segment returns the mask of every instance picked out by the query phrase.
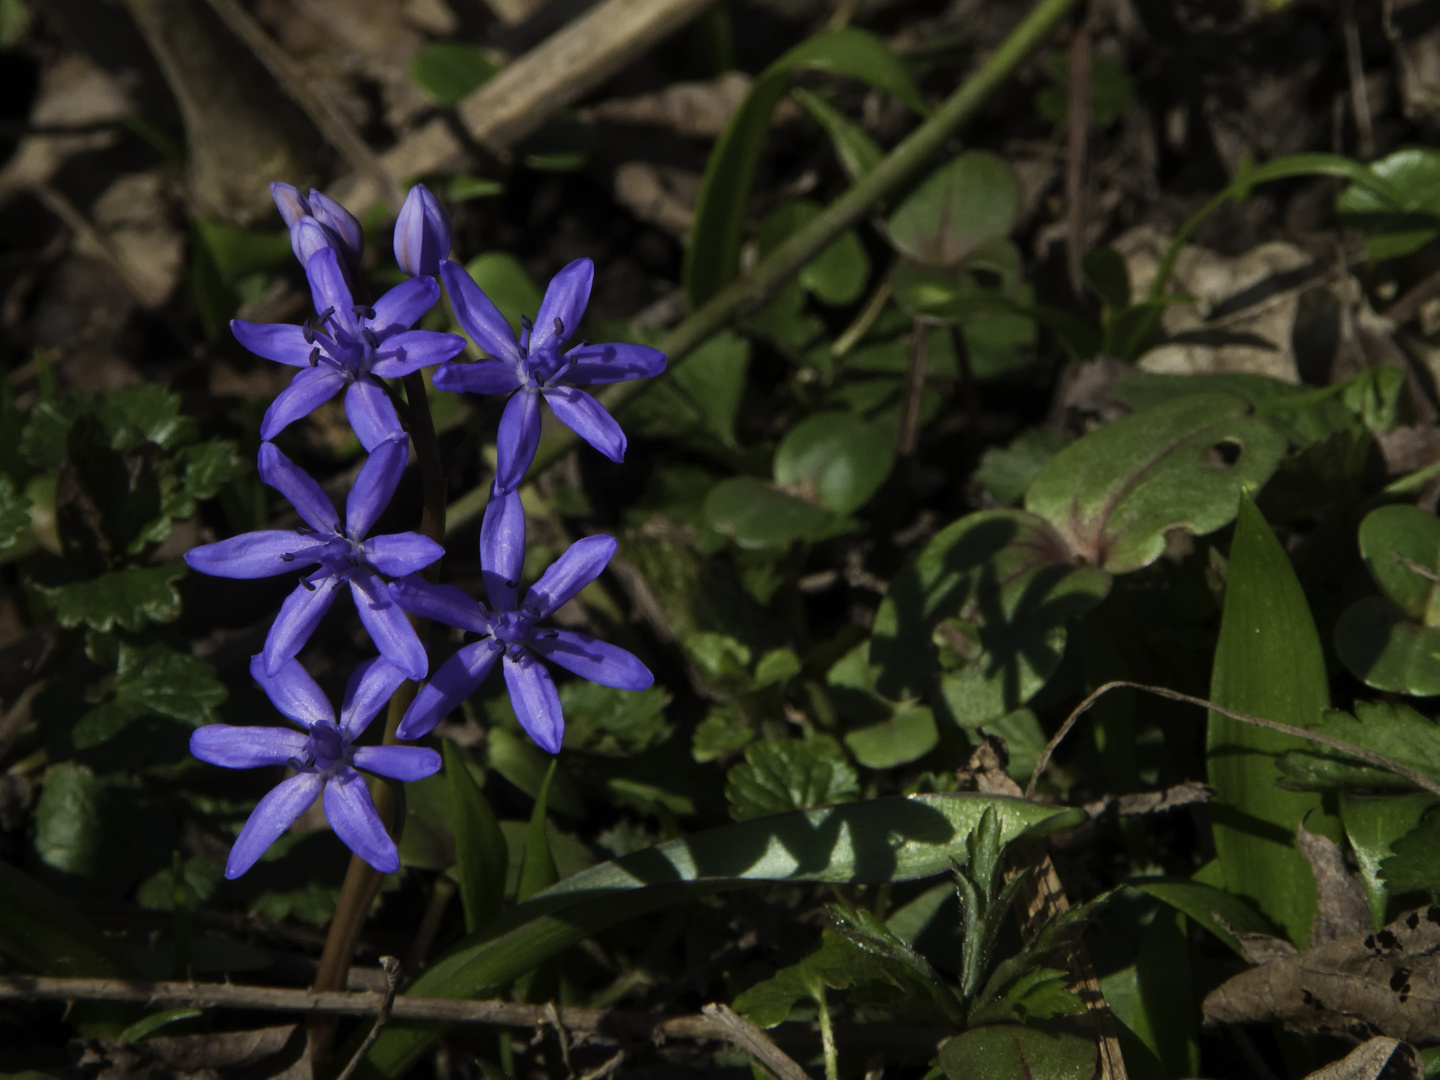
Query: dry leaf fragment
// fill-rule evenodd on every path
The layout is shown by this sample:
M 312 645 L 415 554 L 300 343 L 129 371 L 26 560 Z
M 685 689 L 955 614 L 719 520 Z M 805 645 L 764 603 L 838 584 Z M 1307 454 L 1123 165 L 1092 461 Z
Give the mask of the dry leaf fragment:
M 1307 831 L 1302 822 L 1297 831 L 1297 845 L 1309 863 L 1315 879 L 1318 896 L 1318 908 L 1309 937 L 1309 945 L 1316 946 L 1367 931 L 1372 925 L 1370 910 L 1360 883 L 1345 865 L 1340 846 L 1325 836 Z
M 1344 1058 L 1308 1075 L 1304 1080 L 1419 1080 L 1423 1073 L 1423 1064 L 1418 1052 L 1409 1044 L 1393 1038 L 1377 1037 L 1366 1042 L 1352 1051 Z
M 580 112 L 581 119 L 629 125 L 668 128 L 678 134 L 704 138 L 716 138 L 749 92 L 753 79 L 743 72 L 730 71 L 710 81 L 689 81 L 672 83 L 659 91 L 628 98 L 605 100 Z M 776 111 L 775 124 L 798 115 L 798 107 L 787 101 Z
M 1440 904 L 1406 913 L 1379 932 L 1353 935 L 1291 955 L 1278 956 L 1232 978 L 1205 997 L 1203 1008 L 1206 1024 L 1282 1021 L 1289 1029 L 1303 1033 L 1335 1035 L 1360 1041 L 1384 1034 L 1421 1046 L 1440 1044 Z

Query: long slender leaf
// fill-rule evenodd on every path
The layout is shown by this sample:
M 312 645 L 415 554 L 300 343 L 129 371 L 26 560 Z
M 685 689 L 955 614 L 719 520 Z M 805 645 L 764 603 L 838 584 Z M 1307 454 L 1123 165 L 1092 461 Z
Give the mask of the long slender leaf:
M 1253 502 L 1243 496 L 1231 552 L 1221 629 L 1212 672 L 1210 700 L 1229 708 L 1304 728 L 1317 723 L 1328 706 L 1328 682 L 1320 640 L 1305 597 L 1289 559 Z M 1263 912 L 1281 925 L 1296 947 L 1304 947 L 1318 906 L 1311 868 L 1295 846 L 1295 832 L 1303 819 L 1308 830 L 1339 838 L 1338 822 L 1323 810 L 1320 795 L 1282 790 L 1276 786 L 1278 757 L 1288 751 L 1309 748 L 1304 741 L 1211 713 L 1208 730 L 1208 775 L 1218 798 L 1213 805 L 1216 849 L 1229 890 L 1253 899 Z
M 773 113 L 785 93 L 792 73 L 802 69 L 819 69 L 852 76 L 890 93 L 923 114 L 925 109 L 922 97 L 906 69 L 879 39 L 856 28 L 843 28 L 813 36 L 777 59 L 755 81 L 747 97 L 732 117 L 711 153 L 697 200 L 694 230 L 686 255 L 683 279 L 687 300 L 692 308 L 699 308 L 738 276 L 740 251 L 750 194 Z
M 517 898 L 522 902 L 555 884 L 560 879 L 547 836 L 546 814 L 549 790 L 556 771 L 556 760 L 552 759 L 546 773 L 535 802 L 526 836 L 526 844 L 518 889 Z
M 481 925 L 499 914 L 503 906 L 508 853 L 504 834 L 487 800 L 471 775 L 458 748 L 451 740 L 443 740 L 444 770 L 451 798 L 456 862 L 455 871 L 465 915 L 467 932 L 473 932 Z
M 999 797 L 961 794 L 889 798 L 745 821 L 671 841 L 575 874 L 517 907 L 460 944 L 418 978 L 407 992 L 422 996 L 471 997 L 509 982 L 560 950 L 630 918 L 712 892 L 772 883 L 838 882 L 875 883 L 912 880 L 948 871 L 953 857 L 964 857 L 966 839 L 987 807 L 995 806 L 1005 843 L 1036 823 L 1048 821 L 1056 831 L 1084 820 L 1081 812 Z M 366 1077 L 401 1077 L 443 1031 L 443 1025 L 391 1023 L 372 1050 L 363 1069 Z

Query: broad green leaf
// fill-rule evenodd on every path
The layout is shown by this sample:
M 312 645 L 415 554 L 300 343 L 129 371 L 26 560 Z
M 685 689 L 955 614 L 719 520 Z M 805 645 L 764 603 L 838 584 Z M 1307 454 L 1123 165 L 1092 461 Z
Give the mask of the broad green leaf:
M 941 1047 L 939 1061 L 949 1080 L 1084 1080 L 1094 1075 L 1098 1046 L 1091 1038 L 1060 1029 L 1047 1030 L 1039 1026 L 997 1024 L 972 1028 L 952 1038 Z
M 1435 514 L 1412 505 L 1392 505 L 1378 508 L 1364 517 L 1359 530 L 1360 551 L 1368 569 L 1383 593 L 1410 619 L 1427 627 L 1440 626 L 1440 572 L 1440 520 Z
M 200 1009 L 180 1007 L 161 1011 L 147 1016 L 126 1028 L 119 1036 L 119 1040 L 124 1043 L 133 1043 L 142 1041 L 167 1025 L 180 1020 L 197 1018 L 203 1014 Z
M 746 382 L 751 348 L 749 341 L 727 330 L 710 338 L 682 364 L 671 369 L 666 380 L 679 388 L 700 415 L 706 427 L 727 446 L 735 446 L 735 424 Z
M 1340 796 L 1341 820 L 1359 867 L 1359 876 L 1370 906 L 1374 928 L 1381 929 L 1387 921 L 1390 890 L 1382 874 L 1382 863 L 1395 853 L 1394 844 L 1413 830 L 1424 815 L 1437 804 L 1435 797 L 1427 792 L 1407 795 L 1371 795 L 1359 793 L 1345 793 Z
M 1140 938 L 1131 964 L 1100 977 L 1100 989 L 1118 1024 L 1128 1029 L 1144 1047 L 1125 1046 L 1125 1031 L 1120 1031 L 1122 1049 L 1130 1075 L 1139 1078 L 1201 1075 L 1199 1041 L 1201 1011 L 1196 990 L 1198 978 L 1193 966 L 1184 919 L 1175 911 L 1152 911 L 1147 924 L 1126 926 L 1125 933 Z M 1148 1050 L 1155 1057 L 1150 1070 L 1136 1063 L 1138 1049 Z M 1107 922 L 1117 921 L 1114 911 Z
M 517 899 L 523 902 L 535 894 L 553 885 L 559 879 L 556 864 L 550 848 L 546 823 L 546 804 L 551 782 L 556 772 L 557 761 L 552 758 L 534 805 L 527 833 Z
M 113 697 L 87 712 L 74 727 L 71 737 L 76 749 L 89 749 L 108 741 L 135 720 L 147 715 L 165 716 L 196 727 L 218 721 L 214 710 L 226 700 L 227 692 L 207 660 L 174 651 L 159 643 L 138 647 L 122 641 L 119 645 Z
M 877 164 L 884 156 L 883 150 L 865 130 L 817 94 L 802 88 L 796 88 L 791 95 L 804 106 L 829 137 L 842 166 L 851 180 L 857 179 Z
M 467 939 L 421 974 L 406 991 L 417 996 L 472 998 L 502 986 L 564 948 L 629 919 L 712 892 L 775 882 L 831 881 L 857 884 L 913 880 L 947 871 L 986 808 L 997 808 L 1003 841 L 1012 839 L 1031 825 L 1052 819 L 1071 826 L 1073 814 L 1021 800 L 961 794 L 872 799 L 859 803 L 752 820 L 700 832 L 577 873 L 502 916 L 484 930 L 485 940 Z M 369 1055 L 361 1076 L 402 1077 L 444 1031 L 444 1025 L 392 1021 Z
M 1389 892 L 1398 894 L 1409 891 L 1426 891 L 1440 895 L 1440 815 L 1430 811 L 1407 834 L 1391 844 L 1394 854 L 1383 860 L 1380 867 L 1380 875 Z
M 22 493 L 17 491 L 14 482 L 9 475 L 0 474 L 0 556 L 6 555 L 18 546 L 29 533 L 31 525 L 30 509 L 31 500 Z
M 965 320 L 960 328 L 973 377 L 979 381 L 992 381 L 1022 370 L 1033 362 L 1037 333 L 1036 319 L 1018 310 Z M 1031 299 L 1026 285 L 1022 290 L 1022 299 L 1027 302 Z
M 783 686 L 801 672 L 802 664 L 797 655 L 790 648 L 779 648 L 767 652 L 755 665 L 752 688 L 756 690 L 775 685 Z
M 695 730 L 691 745 L 691 754 L 695 761 L 703 764 L 743 748 L 754 738 L 755 733 L 743 715 L 736 707 L 726 705 L 711 709 Z
M 1019 190 L 1013 173 L 1005 160 L 988 151 L 968 150 L 932 173 L 911 192 L 889 217 L 887 225 L 890 241 L 901 253 L 924 265 L 940 267 L 956 265 L 987 242 L 1005 237 L 1013 225 L 1018 206 Z
M 1403 704 L 1356 702 L 1354 716 L 1339 710 L 1327 710 L 1312 727 L 1316 732 L 1372 751 L 1440 781 L 1440 725 Z M 1413 789 L 1409 781 L 1389 771 L 1364 763 L 1318 743 L 1287 752 L 1277 763 L 1285 786 L 1293 790 L 1328 791 L 1408 792 Z
M 1328 706 L 1328 682 L 1323 653 L 1306 598 L 1286 554 L 1253 502 L 1243 497 L 1230 553 L 1223 615 L 1211 678 L 1210 699 L 1221 706 L 1299 727 L 1315 726 Z M 1293 841 L 1299 825 L 1338 839 L 1338 823 L 1323 809 L 1319 795 L 1285 791 L 1276 786 L 1276 760 L 1287 751 L 1312 749 L 1309 742 L 1211 713 L 1207 736 L 1208 778 L 1218 797 L 1212 805 L 1216 849 L 1228 889 L 1255 901 L 1260 910 L 1281 925 L 1297 949 L 1306 945 L 1317 905 L 1313 873 Z
M 839 744 L 830 736 L 819 735 L 804 739 L 768 740 L 750 744 L 745 751 L 745 760 L 729 769 L 725 791 L 732 815 L 736 821 L 850 801 L 859 795 L 858 777 Z
M 94 872 L 99 862 L 104 829 L 103 796 L 98 779 L 89 768 L 69 762 L 60 762 L 46 770 L 44 785 L 35 810 L 35 851 L 45 864 L 66 873 L 87 876 Z
M 500 68 L 477 48 L 454 41 L 438 41 L 427 45 L 412 57 L 409 67 L 409 74 L 412 81 L 434 104 L 442 108 L 453 107 L 495 74 Z
M 1336 210 L 1343 215 L 1365 215 L 1401 213 L 1417 213 L 1440 219 L 1440 153 L 1430 147 L 1415 146 L 1400 149 L 1369 165 L 1368 170 L 1388 183 L 1388 190 L 1381 191 L 1372 186 L 1352 182 L 1336 199 Z
M 1389 600 L 1378 596 L 1362 598 L 1342 613 L 1335 626 L 1335 646 L 1338 657 L 1349 670 L 1368 685 L 1379 690 L 1422 697 L 1440 695 L 1440 627 L 1423 626 L 1406 618 Z
M 932 750 L 939 743 L 939 736 L 932 711 L 923 705 L 900 709 L 886 720 L 847 732 L 844 736 L 844 743 L 860 764 L 870 768 L 881 769 L 891 768 L 917 760 Z
M 55 587 L 38 586 L 38 590 L 53 608 L 61 625 L 70 629 L 83 624 L 95 630 L 107 632 L 117 625 L 126 630 L 139 630 L 150 622 L 170 622 L 179 615 L 181 600 L 175 584 L 187 572 L 183 563 L 154 567 L 131 567 L 103 574 L 89 580 Z
M 756 478 L 741 476 L 722 481 L 714 486 L 706 497 L 703 506 L 705 517 L 712 528 L 730 537 L 742 547 L 755 548 L 785 545 L 814 534 L 832 522 L 833 516 L 829 511 L 808 501 L 788 494 Z
M 1127 266 L 1122 256 L 1111 247 L 1092 249 L 1083 256 L 1081 265 L 1085 283 L 1106 308 L 1117 313 L 1131 305 L 1131 285 Z
M 490 251 L 477 256 L 465 265 L 465 270 L 506 319 L 517 336 L 521 333 L 521 318 L 533 319 L 542 299 L 542 292 L 514 255 L 501 251 Z M 572 332 L 577 329 L 566 327 Z
M 1249 416 L 1244 400 L 1226 395 L 1198 394 L 1155 405 L 1100 428 L 1056 454 L 1037 476 L 1026 495 L 1025 509 L 1051 522 L 1075 557 L 1113 573 L 1129 572 L 1150 564 L 1164 552 L 1166 532 L 1179 528 L 1199 536 L 1214 531 L 1233 521 L 1240 492 L 1262 485 L 1274 471 L 1286 451 L 1286 439 L 1266 422 Z
M 577 680 L 560 687 L 560 696 L 566 723 L 565 741 L 567 749 L 617 756 L 637 754 L 666 739 L 672 730 L 664 715 L 672 697 L 658 685 L 643 691 L 618 690 L 584 680 Z
M 465 916 L 466 932 L 472 933 L 502 911 L 509 858 L 504 835 L 488 801 L 470 773 L 461 751 L 447 738 L 443 743 L 444 771 L 453 815 L 455 870 Z
M 775 482 L 787 487 L 800 489 L 816 498 L 827 508 L 838 514 L 850 514 L 869 501 L 884 483 L 893 465 L 893 441 L 885 430 L 850 413 L 828 412 L 807 417 L 788 432 L 777 448 L 773 464 Z
M 1070 444 L 1073 438 L 1067 433 L 1046 426 L 1025 431 L 1004 448 L 993 447 L 985 451 L 974 474 L 974 481 L 986 489 L 1001 506 L 1013 505 L 1019 502 L 1034 479 L 1050 459 Z
M 1152 896 L 1189 917 L 1212 934 L 1238 955 L 1244 954 L 1236 933 L 1272 934 L 1275 928 L 1247 902 L 1239 896 L 1194 879 L 1163 877 L 1132 878 L 1126 885 Z
M 1094 607 L 1107 593 L 1111 577 L 1099 569 L 1073 566 L 1060 535 L 1043 519 L 1020 511 L 999 510 L 969 515 L 940 532 L 894 579 L 875 619 L 870 658 L 881 670 L 876 685 L 880 693 L 895 700 L 927 694 L 943 674 L 943 697 L 956 721 L 971 727 L 999 717 L 1023 705 L 1053 675 L 1063 655 L 1068 622 Z
M 745 100 L 735 112 L 712 150 L 696 201 L 694 229 L 685 256 L 683 279 L 688 305 L 697 309 L 738 276 L 745 217 L 772 115 L 786 91 L 792 73 L 802 69 L 818 69 L 856 77 L 899 98 L 918 112 L 924 112 L 923 100 L 906 69 L 879 39 L 861 30 L 848 27 L 816 34 L 777 59 L 755 80 Z
M 446 776 L 439 773 L 411 783 L 405 787 L 405 824 L 397 841 L 402 865 L 432 870 L 449 870 L 456 864 L 453 803 Z
M 560 112 L 549 119 L 536 131 L 522 139 L 514 150 L 527 167 L 535 171 L 562 173 L 575 172 L 582 168 L 597 145 L 599 138 L 593 126 L 582 121 L 572 113 Z
M 859 297 L 869 277 L 871 262 L 854 228 L 846 230 L 799 271 L 798 283 L 822 302 L 834 306 L 848 305 Z M 763 258 L 796 232 L 820 216 L 824 209 L 819 203 L 803 199 L 783 204 L 768 214 L 761 224 L 757 236 L 758 257 Z

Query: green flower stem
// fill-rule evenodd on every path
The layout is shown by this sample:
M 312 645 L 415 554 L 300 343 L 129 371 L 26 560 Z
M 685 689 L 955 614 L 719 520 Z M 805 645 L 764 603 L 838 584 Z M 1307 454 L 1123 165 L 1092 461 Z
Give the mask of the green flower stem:
M 816 218 L 775 249 L 747 275 L 742 276 L 693 313 L 655 345 L 667 355 L 672 369 L 707 339 L 739 317 L 763 304 L 772 294 L 827 247 L 843 231 L 863 218 L 878 202 L 910 180 L 943 148 L 946 142 L 1014 72 L 1076 4 L 1078 0 L 1043 0 L 980 67 L 935 112 Z M 448 518 L 452 529 L 462 528 L 480 516 L 488 497 L 488 484 L 467 493 L 449 507 Z M 577 437 L 566 428 L 541 442 L 531 472 L 536 475 L 569 449 Z M 614 384 L 599 397 L 612 413 L 653 384 L 654 379 Z
M 346 988 L 348 972 L 366 918 L 384 877 L 358 856 L 352 855 L 319 963 L 314 990 L 335 991 Z M 443 466 L 421 372 L 404 376 L 410 434 L 416 450 L 422 489 L 422 512 L 419 532 L 443 544 L 446 512 Z M 376 810 L 388 833 L 397 840 L 403 817 L 403 784 L 374 777 L 369 785 Z M 382 745 L 397 745 L 396 731 L 418 688 L 409 680 L 401 685 L 389 702 Z M 312 1021 L 309 1032 L 312 1057 L 318 1062 L 326 1057 L 335 1035 L 335 1019 L 323 1018 Z M 429 621 L 409 617 L 423 645 L 428 633 Z M 439 561 L 422 571 L 422 576 L 433 582 L 438 576 Z

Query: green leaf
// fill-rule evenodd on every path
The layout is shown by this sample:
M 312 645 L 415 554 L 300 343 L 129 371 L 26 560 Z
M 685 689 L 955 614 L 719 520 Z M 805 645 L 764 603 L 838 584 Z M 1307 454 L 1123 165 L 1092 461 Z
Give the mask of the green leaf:
M 1031 1019 L 1047 1019 L 1057 1015 L 1071 1015 L 1083 1012 L 1086 1006 L 1080 996 L 1069 989 L 1070 977 L 1064 970 L 1042 967 L 1028 967 L 998 985 L 992 980 L 979 997 L 968 1018 L 969 1025 L 1012 1021 L 1024 1023 Z
M 870 260 L 854 228 L 844 231 L 799 272 L 798 279 L 800 285 L 822 302 L 834 306 L 844 306 L 856 300 L 862 292 L 870 274 Z M 808 225 L 822 214 L 824 208 L 816 202 L 801 199 L 783 204 L 770 212 L 761 223 L 757 237 L 758 256 L 763 258 L 796 232 Z
M 1105 56 L 1092 56 L 1090 63 L 1090 77 L 1088 82 L 1090 94 L 1089 119 L 1096 127 L 1105 127 L 1117 120 L 1132 107 L 1134 100 L 1133 84 L 1124 68 Z M 1036 107 L 1041 116 L 1054 123 L 1064 124 L 1068 119 L 1069 57 L 1066 52 L 1051 54 L 1046 65 L 1058 86 L 1042 88 L 1036 95 Z
M 737 821 L 850 801 L 859 795 L 858 777 L 838 743 L 829 736 L 819 735 L 804 739 L 767 740 L 749 745 L 745 751 L 745 761 L 732 767 L 727 774 L 725 791 L 732 815 Z
M 1074 556 L 1115 574 L 1143 568 L 1163 554 L 1166 532 L 1178 528 L 1199 536 L 1216 530 L 1232 521 L 1240 492 L 1262 485 L 1274 471 L 1287 449 L 1284 437 L 1266 422 L 1248 416 L 1245 401 L 1225 395 L 1198 394 L 1155 405 L 1100 428 L 1056 454 L 1037 476 L 1026 496 L 1026 509 L 1053 523 Z
M 1018 206 L 1019 190 L 1013 172 L 1003 159 L 987 150 L 967 150 L 922 181 L 888 218 L 887 229 L 891 243 L 902 253 L 924 265 L 942 267 L 958 264 L 987 242 L 1006 237 L 1013 225 Z
M 9 475 L 0 473 L 0 556 L 4 556 L 19 545 L 29 532 L 31 524 L 30 512 L 31 500 L 16 490 L 14 482 Z
M 466 932 L 472 933 L 503 910 L 506 875 L 509 859 L 505 837 L 488 801 L 470 773 L 459 748 L 450 739 L 442 740 L 444 771 L 449 793 L 454 825 L 455 871 L 465 915 Z
M 871 799 L 855 804 L 757 819 L 704 831 L 579 872 L 502 916 L 485 931 L 485 940 L 468 939 L 423 972 L 406 991 L 417 996 L 472 998 L 504 985 L 566 947 L 626 920 L 712 892 L 773 882 L 833 881 L 855 883 L 913 880 L 947 871 L 986 808 L 993 807 L 999 816 L 1002 840 L 1012 839 L 1029 826 L 1058 816 L 1054 808 L 1017 800 L 962 794 Z M 370 1053 L 365 1076 L 402 1077 L 444 1030 L 444 1025 L 392 1021 Z
M 409 67 L 410 78 L 430 101 L 441 108 L 451 108 L 497 73 L 500 68 L 478 49 L 456 41 L 440 41 L 428 44 L 412 57 Z
M 746 381 L 751 349 L 749 341 L 728 330 L 710 338 L 692 353 L 686 362 L 670 369 L 667 380 L 682 391 L 702 419 L 705 426 L 727 446 L 735 446 L 735 425 Z
M 643 691 L 618 690 L 581 679 L 561 686 L 559 693 L 566 722 L 565 741 L 567 749 L 617 756 L 638 754 L 667 738 L 671 731 L 665 713 L 672 698 L 662 687 L 652 687 Z
M 501 195 L 507 190 L 502 182 L 487 178 L 465 174 L 458 174 L 450 177 L 445 186 L 445 196 L 452 202 L 458 202 Z
M 502 251 L 490 251 L 477 256 L 465 265 L 465 270 L 504 316 L 517 336 L 521 333 L 521 317 L 533 318 L 541 303 L 542 293 L 528 273 L 513 255 Z M 573 331 L 579 328 L 566 328 Z
M 1440 520 L 1434 514 L 1412 505 L 1391 505 L 1378 508 L 1364 517 L 1359 530 L 1359 543 L 1361 554 L 1373 578 L 1382 591 L 1408 618 L 1428 627 L 1440 626 L 1440 573 Z
M 1369 171 L 1389 185 L 1383 190 L 1353 181 L 1336 199 L 1336 210 L 1343 215 L 1360 215 L 1414 213 L 1440 219 L 1440 152 L 1433 148 L 1417 146 L 1402 148 L 1369 165 Z
M 1391 844 L 1394 854 L 1382 861 L 1379 874 L 1391 894 L 1423 890 L 1440 895 L 1440 815 L 1432 811 L 1426 814 L 1412 830 Z
M 1068 623 L 1102 600 L 1111 582 L 1108 574 L 1092 568 L 1073 566 L 1059 534 L 1044 520 L 1020 511 L 998 510 L 969 515 L 938 533 L 917 558 L 898 572 L 875 618 L 870 658 L 880 669 L 876 689 L 893 700 L 928 693 L 943 673 L 946 703 L 956 720 L 971 727 L 1013 711 L 1035 694 L 1056 670 L 1063 655 Z
M 860 125 L 851 120 L 820 96 L 802 88 L 792 90 L 792 96 L 801 103 L 829 137 L 842 166 L 851 180 L 857 179 L 876 165 L 884 156 L 883 150 Z
M 940 1048 L 939 1062 L 949 1080 L 1032 1080 L 1043 1077 L 1047 1080 L 1088 1080 L 1094 1073 L 1099 1048 L 1092 1039 L 1062 1030 L 1048 1031 L 1039 1027 L 1001 1024 L 972 1028 L 952 1038 Z
M 1323 652 L 1306 599 L 1288 557 L 1252 501 L 1243 498 L 1229 558 L 1224 608 L 1212 674 L 1209 699 L 1228 708 L 1300 727 L 1316 726 L 1329 703 Z M 1218 795 L 1213 807 L 1215 845 L 1228 889 L 1255 901 L 1260 910 L 1280 925 L 1298 949 L 1306 944 L 1317 905 L 1313 873 L 1293 841 L 1301 821 L 1311 831 L 1338 838 L 1339 829 L 1316 795 L 1284 791 L 1276 786 L 1276 760 L 1289 750 L 1311 750 L 1309 742 L 1211 713 L 1207 741 L 1209 783 Z
M 734 706 L 724 705 L 711 710 L 697 727 L 692 739 L 691 752 L 695 761 L 703 764 L 743 748 L 754 738 L 754 732 L 741 711 Z
M 1346 668 L 1368 685 L 1379 690 L 1417 696 L 1440 696 L 1440 628 L 1420 625 L 1408 619 L 1389 601 L 1381 596 L 1364 597 L 1345 610 L 1336 622 L 1334 639 L 1337 655 Z
M 1440 725 L 1403 704 L 1355 702 L 1355 716 L 1339 710 L 1326 710 L 1312 728 L 1320 734 L 1360 746 L 1440 781 Z M 1295 791 L 1330 791 L 1409 792 L 1414 786 L 1394 773 L 1361 762 L 1319 744 L 1308 744 L 1305 749 L 1288 751 L 1277 763 L 1285 786 Z
M 767 652 L 756 664 L 751 689 L 758 690 L 769 686 L 784 685 L 801 672 L 802 664 L 797 655 L 790 648 L 777 648 Z
M 535 746 L 529 739 L 506 728 L 493 725 L 487 733 L 485 744 L 489 766 L 531 798 L 538 799 L 553 759 Z M 554 776 L 547 802 L 550 811 L 567 818 L 578 818 L 585 814 L 585 804 L 574 784 L 563 771 Z
M 834 516 L 822 507 L 788 494 L 756 478 L 742 476 L 721 481 L 711 489 L 703 504 L 705 519 L 712 528 L 730 537 L 743 548 L 783 546 L 816 533 L 832 522 Z
M 1082 271 L 1085 283 L 1106 308 L 1116 312 L 1131 306 L 1131 285 L 1127 266 L 1122 256 L 1111 247 L 1091 249 L 1082 258 Z
M 155 567 L 132 567 L 103 574 L 91 580 L 53 587 L 37 586 L 38 590 L 53 608 L 62 627 L 72 628 L 83 624 L 95 630 L 107 632 L 117 625 L 126 630 L 139 630 L 150 622 L 170 622 L 179 615 L 181 601 L 175 582 L 185 575 L 187 569 L 182 563 Z
M 99 781 L 89 768 L 69 762 L 60 762 L 46 770 L 44 785 L 35 810 L 35 851 L 43 863 L 65 873 L 88 876 L 94 872 L 100 860 L 104 829 L 103 796 Z
M 182 449 L 176 456 L 176 462 L 183 467 L 183 483 L 186 491 L 194 499 L 201 500 L 214 497 L 225 483 L 248 476 L 254 467 L 253 463 L 240 457 L 235 444 L 228 440 L 212 439 Z
M 226 700 L 227 692 L 208 661 L 191 655 L 178 653 L 159 643 L 137 646 L 121 641 L 119 645 L 114 697 L 86 714 L 74 727 L 71 738 L 76 749 L 90 749 L 107 741 L 134 720 L 147 715 L 160 715 L 197 727 L 218 721 L 214 710 Z
M 1426 812 L 1436 805 L 1436 798 L 1427 792 L 1400 796 L 1345 793 L 1340 796 L 1341 817 L 1345 832 L 1357 861 L 1361 883 L 1365 890 L 1375 930 L 1386 924 L 1391 890 L 1382 874 L 1382 863 L 1395 853 L 1394 844 L 1414 829 Z
M 993 447 L 985 451 L 974 474 L 974 481 L 987 490 L 1001 506 L 1014 505 L 1022 499 L 1027 489 L 1049 460 L 1071 443 L 1072 439 L 1068 433 L 1047 427 L 1030 429 L 1017 437 L 1005 448 Z
M 869 501 L 884 483 L 892 468 L 894 461 L 892 439 L 882 427 L 865 421 L 851 413 L 827 412 L 808 417 L 790 430 L 777 448 L 773 464 L 776 483 L 812 494 L 827 508 L 838 514 L 850 514 Z
M 688 305 L 697 309 L 737 277 L 745 220 L 754 181 L 774 110 L 785 93 L 792 72 L 803 69 L 825 70 L 858 78 L 901 99 L 918 112 L 925 112 L 923 100 L 906 69 L 878 38 L 861 30 L 847 27 L 818 34 L 801 43 L 775 61 L 759 76 L 712 149 L 696 202 L 694 229 L 685 257 L 683 279 Z
M 880 769 L 891 768 L 917 760 L 932 750 L 938 743 L 939 737 L 932 711 L 924 706 L 914 706 L 897 710 L 889 719 L 847 732 L 844 737 L 844 743 L 860 764 L 870 768 Z
M 550 848 L 546 822 L 546 806 L 551 783 L 556 771 L 557 762 L 553 757 L 536 798 L 527 832 L 517 899 L 523 901 L 554 884 L 558 879 L 558 872 Z
M 119 1036 L 119 1040 L 124 1043 L 140 1042 L 167 1025 L 180 1020 L 196 1018 L 204 1014 L 200 1009 L 182 1007 L 165 1010 L 151 1014 L 129 1026 Z
M 1275 928 L 1248 903 L 1238 896 L 1197 880 L 1177 877 L 1143 877 L 1130 879 L 1126 885 L 1149 895 L 1191 918 L 1222 942 L 1237 955 L 1243 955 L 1243 948 L 1235 933 L 1272 934 Z
M 264 232 L 247 230 L 231 224 L 215 220 L 202 220 L 195 224 L 196 234 L 212 262 L 220 282 L 227 286 L 234 286 L 242 279 L 256 273 L 277 271 L 290 263 L 293 255 L 288 231 Z

